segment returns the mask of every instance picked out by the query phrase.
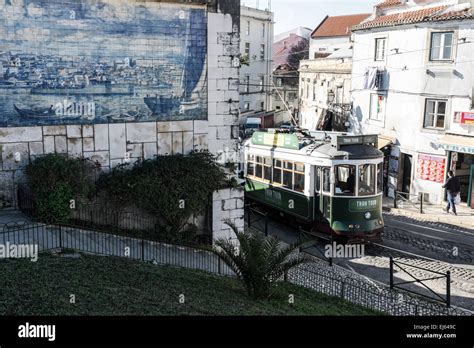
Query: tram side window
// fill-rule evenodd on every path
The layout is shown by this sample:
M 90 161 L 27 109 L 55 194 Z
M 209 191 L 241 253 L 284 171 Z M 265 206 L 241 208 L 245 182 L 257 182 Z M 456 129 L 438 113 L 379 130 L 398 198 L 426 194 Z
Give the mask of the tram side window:
M 294 184 L 294 190 L 300 192 L 304 192 L 305 186 L 305 172 L 304 174 L 305 169 L 305 165 L 301 163 L 295 163 Z
M 335 186 L 335 195 L 350 196 L 355 196 L 355 189 L 356 165 L 341 165 L 335 167 L 335 175 L 336 179 Z
M 383 191 L 383 163 L 379 163 L 377 166 L 377 193 L 379 193 Z
M 323 192 L 328 193 L 330 193 L 330 168 L 324 168 L 323 171 Z
M 367 164 L 359 166 L 359 195 L 362 196 L 375 195 L 375 165 L 371 164 Z
M 255 174 L 255 165 L 254 160 L 255 162 L 255 157 L 254 155 L 250 155 L 248 156 L 247 165 L 247 175 L 252 176 L 256 175 Z
M 270 158 L 264 158 L 264 175 L 263 179 L 268 181 L 271 182 L 272 180 L 272 159 Z
M 315 171 L 315 191 L 319 193 L 321 190 L 321 179 L 322 171 L 320 167 L 316 167 Z
M 280 160 L 274 160 L 273 177 L 273 183 L 276 184 L 281 185 L 282 183 L 282 161 Z
M 293 163 L 289 162 L 284 162 L 283 171 L 283 186 L 286 188 L 293 190 Z
M 256 158 L 256 162 L 257 162 L 255 166 L 255 176 L 258 178 L 262 178 L 263 170 L 263 159 L 261 156 L 257 156 Z

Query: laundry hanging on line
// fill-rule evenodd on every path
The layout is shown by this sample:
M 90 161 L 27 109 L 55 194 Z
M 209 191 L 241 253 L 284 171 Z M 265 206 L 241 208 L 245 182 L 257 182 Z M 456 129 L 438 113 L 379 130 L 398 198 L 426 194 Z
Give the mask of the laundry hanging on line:
M 378 67 L 368 67 L 366 70 L 364 82 L 364 89 L 381 89 L 383 85 L 383 77 L 385 70 Z

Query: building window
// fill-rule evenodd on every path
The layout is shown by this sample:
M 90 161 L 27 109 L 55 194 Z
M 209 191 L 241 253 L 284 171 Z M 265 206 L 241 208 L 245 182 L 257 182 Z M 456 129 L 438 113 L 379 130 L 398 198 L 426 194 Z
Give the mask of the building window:
M 250 35 L 250 21 L 247 21 L 246 24 L 246 34 L 247 36 Z
M 251 110 L 250 109 L 250 103 L 248 102 L 247 101 L 244 105 L 244 109 L 247 111 Z
M 317 93 L 317 84 L 316 79 L 313 84 L 313 101 L 316 101 Z
M 262 100 L 261 105 L 261 110 L 264 110 L 265 108 L 265 104 Z
M 293 101 L 297 98 L 296 93 L 292 92 L 288 93 L 288 99 L 289 101 Z
M 250 76 L 246 76 L 245 79 L 245 93 L 249 93 L 250 91 Z
M 265 23 L 262 23 L 262 37 L 265 38 L 266 31 L 266 27 Z
M 454 33 L 452 32 L 436 32 L 431 34 L 431 43 L 430 56 L 430 60 L 433 61 L 451 60 L 452 58 L 453 43 Z
M 447 102 L 446 100 L 441 100 L 427 99 L 425 107 L 424 124 L 424 128 L 439 128 L 443 129 L 445 125 Z
M 381 61 L 385 60 L 386 54 L 386 38 L 377 38 L 379 39 L 375 39 L 375 60 L 377 61 Z
M 385 115 L 385 111 L 386 99 L 384 95 L 376 94 L 371 94 L 370 97 L 370 112 L 369 116 L 370 120 L 383 121 Z
M 261 61 L 265 60 L 265 44 L 261 44 L 260 49 L 260 60 L 263 60 Z
M 248 57 L 250 54 L 250 43 L 246 42 L 245 45 L 245 53 Z
M 259 89 L 261 92 L 264 91 L 264 76 L 260 76 L 259 87 Z
M 282 85 L 282 79 L 281 78 L 277 78 L 277 79 L 276 83 L 277 81 L 277 86 L 281 87 Z

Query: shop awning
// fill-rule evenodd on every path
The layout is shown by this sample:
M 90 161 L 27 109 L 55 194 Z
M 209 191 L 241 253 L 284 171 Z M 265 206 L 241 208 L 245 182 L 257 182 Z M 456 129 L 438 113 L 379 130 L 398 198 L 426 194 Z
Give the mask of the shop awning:
M 442 137 L 438 142 L 439 146 L 447 151 L 474 154 L 474 137 L 470 136 L 466 136 L 454 135 L 449 134 Z
M 385 135 L 379 135 L 378 138 L 378 148 L 381 149 L 389 145 L 397 143 L 396 142 L 396 138 Z

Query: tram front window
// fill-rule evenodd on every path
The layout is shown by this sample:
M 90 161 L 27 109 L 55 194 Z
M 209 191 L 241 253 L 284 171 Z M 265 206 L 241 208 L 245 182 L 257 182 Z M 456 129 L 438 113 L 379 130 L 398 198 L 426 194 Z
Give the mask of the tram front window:
M 335 195 L 346 196 L 355 196 L 355 178 L 356 166 L 352 165 L 341 165 L 335 167 L 335 180 L 336 178 L 335 187 Z
M 368 164 L 359 166 L 359 195 L 362 196 L 375 195 L 375 186 L 376 176 L 375 174 L 376 170 L 374 164 Z

